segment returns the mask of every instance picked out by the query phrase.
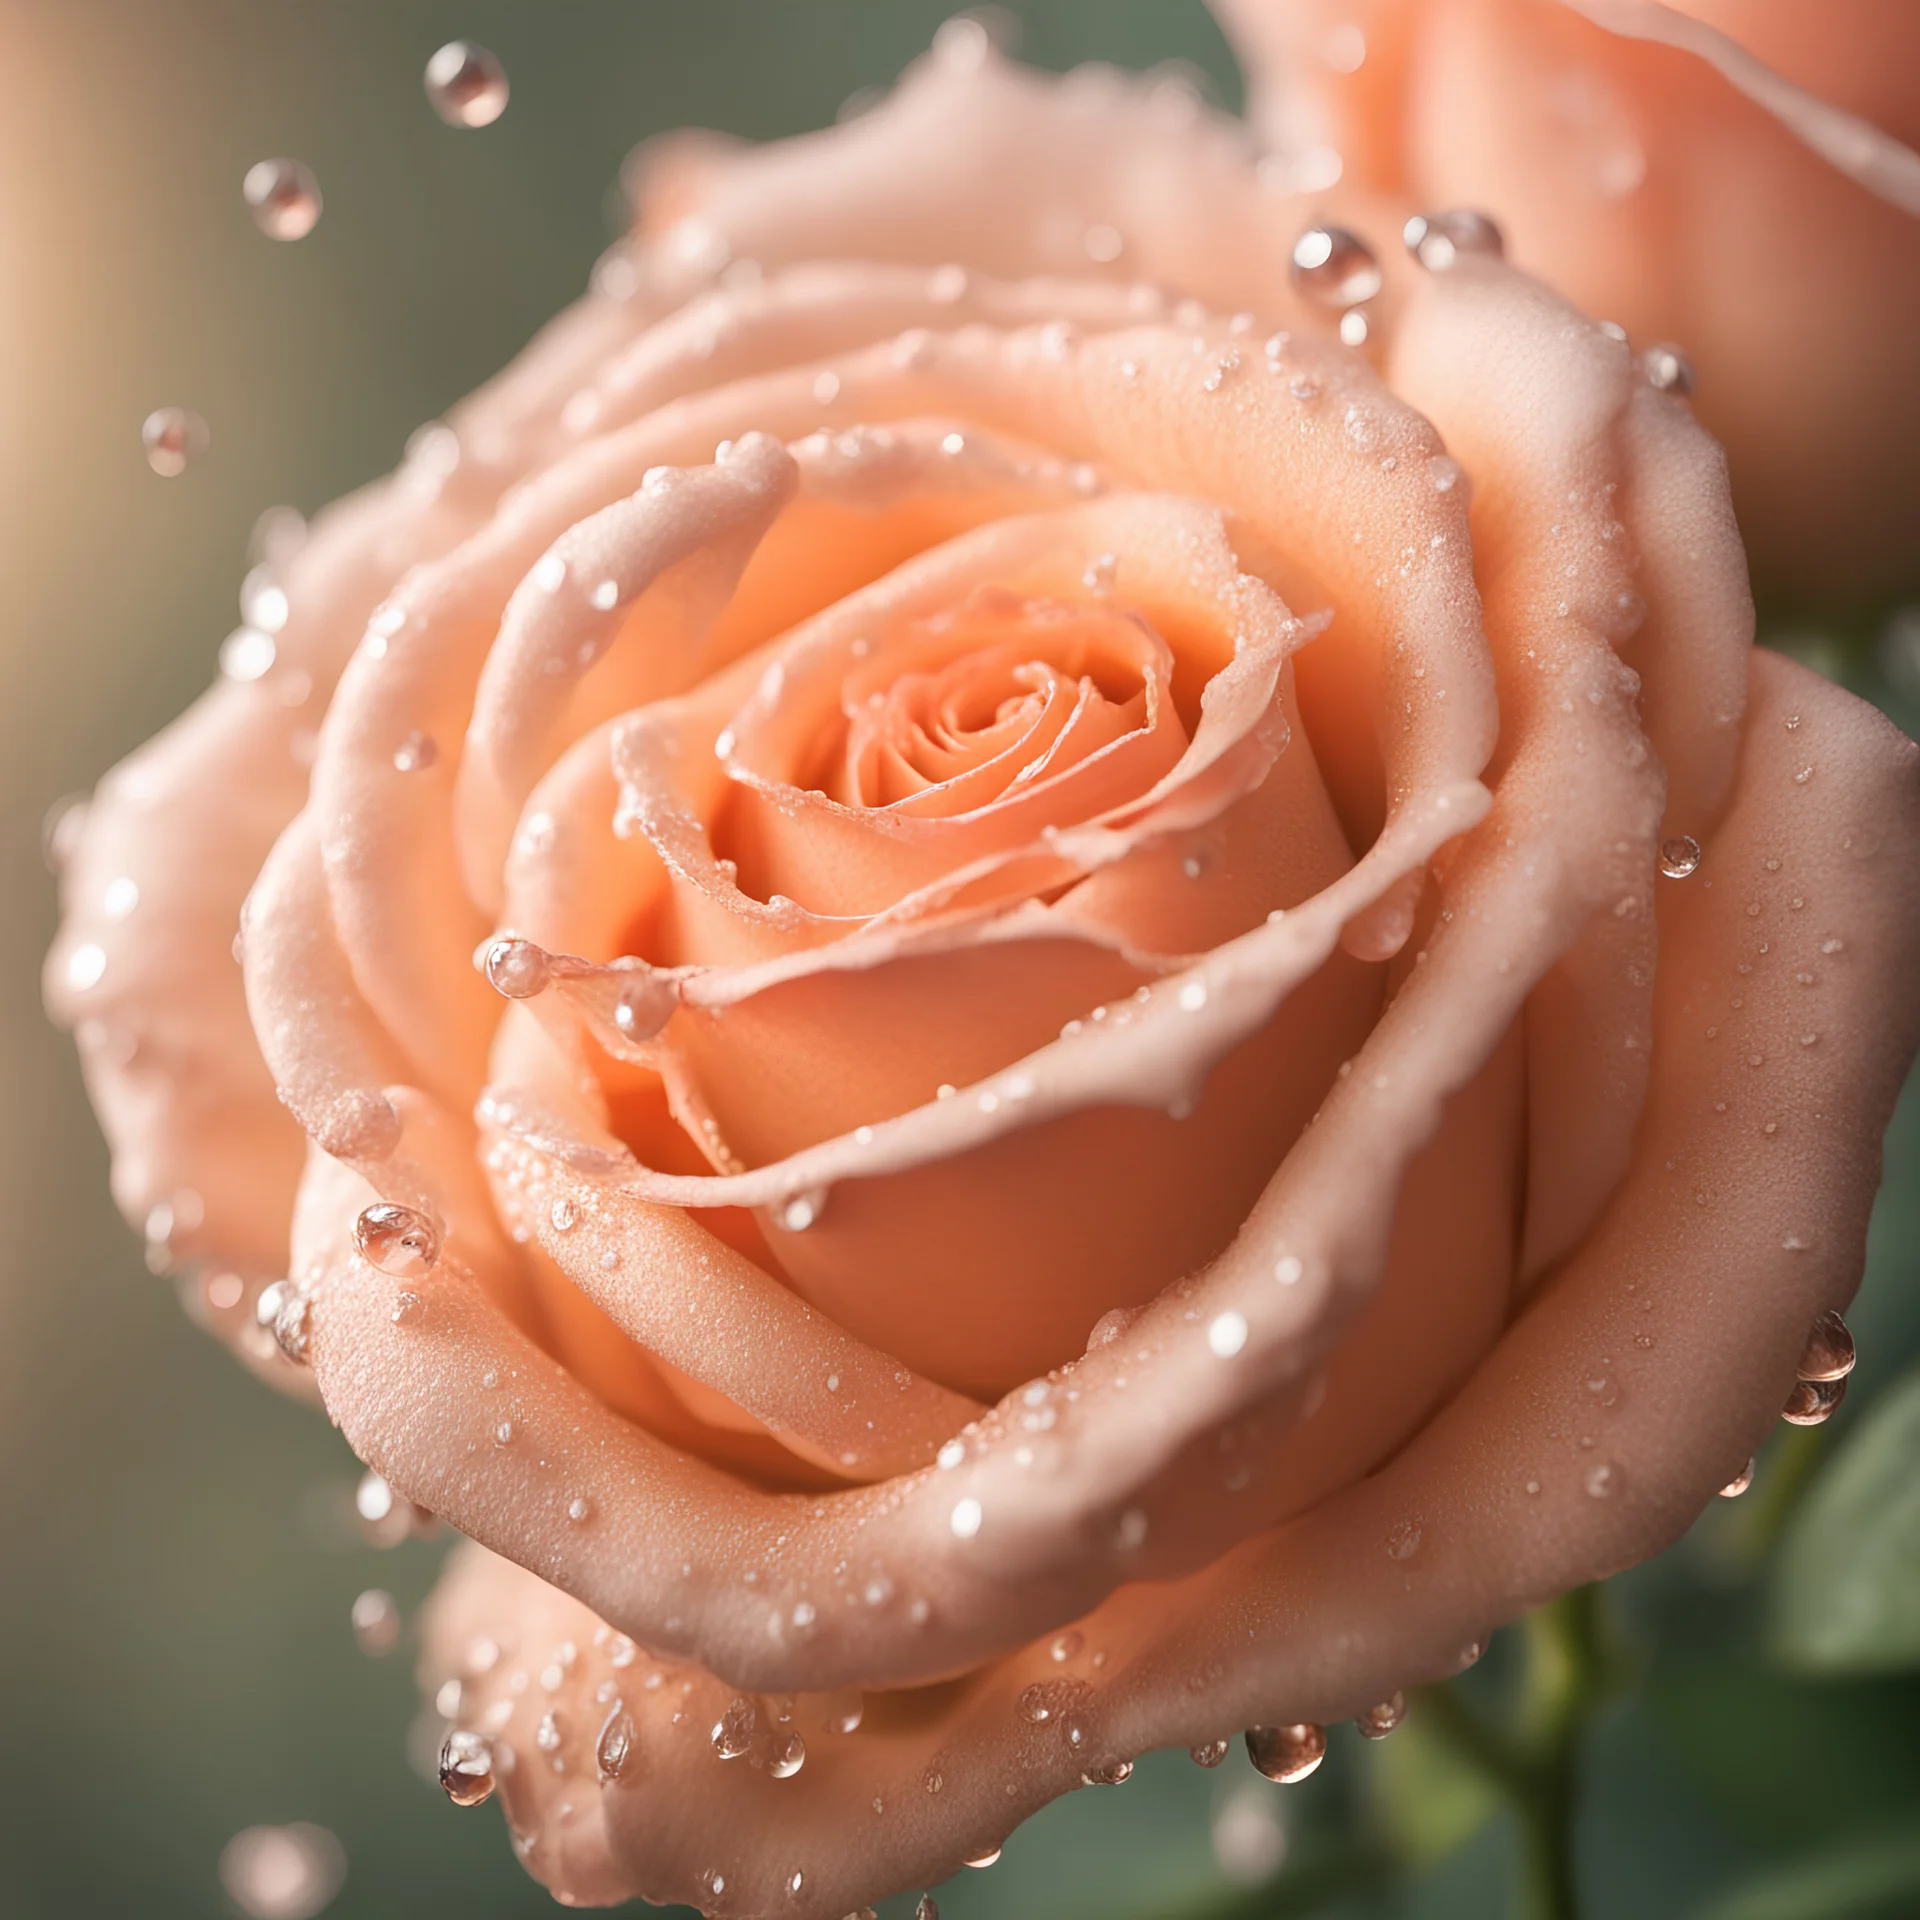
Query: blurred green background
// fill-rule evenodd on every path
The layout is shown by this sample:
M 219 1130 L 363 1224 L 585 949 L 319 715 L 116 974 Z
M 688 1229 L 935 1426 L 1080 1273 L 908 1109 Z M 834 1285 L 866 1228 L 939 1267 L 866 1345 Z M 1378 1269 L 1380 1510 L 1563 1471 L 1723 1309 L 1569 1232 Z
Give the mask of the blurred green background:
M 390 1587 L 410 1621 L 441 1549 L 367 1547 L 351 1513 L 357 1467 L 326 1423 L 257 1387 L 190 1325 L 108 1205 L 105 1160 L 66 1042 L 39 1018 L 37 968 L 55 921 L 38 828 L 48 803 L 94 778 L 203 688 L 228 628 L 253 518 L 277 501 L 309 510 L 395 461 L 408 432 L 480 381 L 579 289 L 618 218 L 618 162 L 643 135 L 690 122 L 763 138 L 824 123 L 856 89 L 888 82 L 931 38 L 942 0 L 0 0 L 0 782 L 4 1267 L 0 1272 L 0 1915 L 16 1920 L 232 1913 L 216 1867 L 228 1838 L 251 1824 L 311 1820 L 340 1836 L 349 1870 L 330 1912 L 360 1920 L 457 1912 L 466 1920 L 552 1910 L 514 1861 L 495 1813 L 459 1814 L 408 1766 L 408 1643 L 381 1661 L 356 1650 L 347 1615 L 362 1588 Z M 1753 1493 L 1706 1516 L 1686 1543 L 1608 1592 L 1611 1689 L 1581 1736 L 1578 1869 L 1591 1915 L 1770 1920 L 1920 1912 L 1920 1382 L 1897 1383 L 1920 1349 L 1920 1106 L 1911 1097 L 1896 1129 L 1857 1328 L 1864 1351 L 1853 1394 L 1829 1429 L 1777 1436 Z M 1208 1915 L 1487 1916 L 1505 1908 L 1514 1830 L 1482 1777 L 1434 1737 L 1444 1714 L 1421 1702 L 1405 1729 L 1370 1748 L 1338 1729 L 1327 1765 L 1300 1789 L 1267 1787 L 1238 1754 L 1215 1774 L 1158 1755 L 1122 1790 L 1076 1795 L 1016 1835 L 999 1865 L 940 1890 L 948 1920 Z M 1201 0 L 1024 0 L 1022 52 L 1037 63 L 1192 61 L 1232 105 L 1238 81 Z M 477 133 L 442 127 L 421 97 L 426 55 L 456 34 L 492 47 L 513 81 L 505 118 Z M 1897 711 L 1920 692 L 1920 637 L 1806 627 L 1782 640 Z M 254 231 L 238 183 L 252 161 L 286 152 L 316 168 L 327 211 L 309 239 L 278 247 Z M 139 423 L 166 403 L 203 412 L 213 446 L 179 481 L 147 471 Z M 1504 1634 L 1466 1689 L 1495 1707 L 1525 1662 L 1521 1636 Z

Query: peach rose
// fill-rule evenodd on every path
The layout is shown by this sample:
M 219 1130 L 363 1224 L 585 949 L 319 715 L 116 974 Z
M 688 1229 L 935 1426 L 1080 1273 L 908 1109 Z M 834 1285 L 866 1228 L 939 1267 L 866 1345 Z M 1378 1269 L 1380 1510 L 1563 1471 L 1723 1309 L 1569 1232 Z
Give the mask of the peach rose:
M 1506 229 L 1513 258 L 1592 312 L 1625 324 L 1639 346 L 1685 348 L 1672 369 L 1683 382 L 1698 367 L 1700 415 L 1728 448 L 1740 521 L 1761 583 L 1788 594 L 1863 602 L 1920 586 L 1920 356 L 1913 351 L 1911 317 L 1920 304 L 1920 39 L 1920 8 L 1901 0 L 1501 0 L 1218 0 L 1253 68 L 1255 116 L 1273 146 L 1272 167 L 1411 197 L 1425 206 L 1485 208 Z
M 472 1537 L 435 1603 L 426 1679 L 453 1708 L 444 1778 L 463 1801 L 499 1788 L 527 1864 L 562 1895 L 832 1916 L 986 1854 L 1042 1802 L 1173 1743 L 1211 1764 L 1242 1727 L 1276 1778 L 1306 1763 L 1320 1726 L 1466 1663 L 1498 1621 L 1658 1549 L 1741 1467 L 1795 1387 L 1809 1326 L 1854 1287 L 1882 1126 L 1915 1035 L 1908 975 L 1920 906 L 1913 748 L 1867 706 L 1750 645 L 1747 579 L 1716 445 L 1613 337 L 1459 229 L 1459 258 L 1432 272 L 1396 244 L 1407 206 L 1276 193 L 1241 136 L 1177 82 L 1021 72 L 961 21 L 886 104 L 838 130 L 759 151 L 681 144 L 647 169 L 637 238 L 518 366 L 421 438 L 401 474 L 327 513 L 285 574 L 286 624 L 233 643 L 228 680 L 104 783 L 72 858 L 51 980 L 115 1147 L 119 1201 L 202 1275 L 201 1303 L 265 1368 L 316 1390 L 363 1460 Z

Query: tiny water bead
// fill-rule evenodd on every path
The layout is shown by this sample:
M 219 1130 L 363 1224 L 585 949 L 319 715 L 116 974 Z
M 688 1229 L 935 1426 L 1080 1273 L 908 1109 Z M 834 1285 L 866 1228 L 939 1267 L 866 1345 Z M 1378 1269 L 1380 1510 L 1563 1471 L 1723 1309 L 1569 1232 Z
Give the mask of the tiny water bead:
M 1824 1423 L 1840 1405 L 1845 1396 L 1848 1384 L 1845 1376 L 1831 1380 L 1801 1380 L 1796 1383 L 1783 1408 L 1781 1417 L 1789 1423 L 1800 1426 L 1814 1426 Z
M 430 1271 L 439 1257 L 439 1238 L 431 1222 L 419 1211 L 390 1203 L 377 1203 L 361 1211 L 354 1224 L 354 1242 L 360 1255 L 382 1272 L 401 1279 L 418 1279 Z
M 1385 1544 L 1388 1557 L 1397 1562 L 1403 1562 L 1412 1558 L 1419 1550 L 1423 1539 L 1422 1528 L 1410 1521 L 1400 1521 L 1388 1533 Z
M 1215 1317 L 1208 1327 L 1207 1338 L 1210 1350 L 1219 1358 L 1230 1358 L 1239 1354 L 1246 1346 L 1249 1329 L 1244 1314 L 1229 1309 Z
M 1296 288 L 1306 297 L 1327 309 L 1345 310 L 1370 299 L 1379 292 L 1384 281 L 1377 258 L 1364 241 L 1345 228 L 1313 226 L 1301 234 L 1291 253 L 1291 278 Z
M 966 1540 L 975 1537 L 980 1530 L 983 1518 L 983 1511 L 979 1499 L 967 1497 L 957 1502 L 950 1513 L 950 1529 L 956 1538 Z
M 1404 1694 L 1397 1690 L 1390 1698 L 1356 1717 L 1355 1726 L 1362 1737 L 1372 1740 L 1383 1738 L 1397 1728 L 1405 1718 L 1407 1708 Z
M 492 1795 L 495 1786 L 492 1747 L 483 1735 L 471 1730 L 455 1729 L 449 1733 L 441 1749 L 438 1762 L 438 1781 L 449 1798 L 458 1806 L 470 1807 L 482 1804 Z
M 1797 1370 L 1801 1381 L 1826 1383 L 1846 1379 L 1856 1364 L 1856 1349 L 1852 1335 L 1839 1311 L 1827 1310 L 1813 1322 Z
M 509 935 L 488 945 L 484 961 L 484 971 L 489 984 L 505 998 L 517 1000 L 535 997 L 547 987 L 551 978 L 549 956 L 536 942 Z
M 613 1008 L 613 1024 L 622 1037 L 633 1042 L 650 1041 L 664 1029 L 678 1005 L 679 997 L 673 982 L 650 972 L 625 981 L 619 989 Z
M 1659 850 L 1659 863 L 1662 874 L 1671 879 L 1684 879 L 1693 874 L 1701 864 L 1702 851 L 1698 842 L 1690 836 L 1678 835 L 1663 840 Z
M 369 1589 L 357 1596 L 352 1605 L 350 1619 L 355 1640 L 362 1653 L 379 1658 L 392 1650 L 400 1639 L 401 1619 L 399 1607 L 390 1593 L 381 1589 Z
M 272 635 L 252 627 L 242 626 L 228 636 L 219 650 L 219 668 L 225 679 L 243 684 L 258 681 L 274 666 L 277 656 L 277 645 Z
M 743 1756 L 751 1750 L 758 1728 L 758 1715 L 754 1704 L 743 1696 L 736 1696 L 723 1711 L 710 1731 L 710 1743 L 716 1755 L 723 1760 L 732 1760 Z
M 270 1333 L 284 1358 L 297 1365 L 305 1365 L 308 1358 L 311 1330 L 311 1301 L 306 1293 L 289 1280 L 277 1280 L 262 1289 L 255 1303 L 256 1322 Z
M 1326 1752 L 1325 1728 L 1315 1723 L 1296 1723 L 1278 1726 L 1249 1728 L 1244 1735 L 1248 1755 L 1255 1769 L 1266 1778 L 1280 1784 L 1295 1784 L 1309 1777 L 1320 1765 Z
M 311 169 L 298 159 L 278 157 L 258 162 L 245 173 L 242 185 L 243 196 L 260 231 L 272 239 L 287 242 L 303 239 L 317 224 L 324 206 L 317 179 Z
M 438 746 L 433 736 L 414 729 L 406 736 L 392 756 L 395 769 L 404 773 L 429 770 L 438 760 Z
M 980 1870 L 993 1866 L 1001 1857 L 1003 1849 L 999 1846 L 994 1846 L 963 1860 L 963 1865 L 969 1868 Z
M 1081 1775 L 1083 1785 L 1096 1786 L 1116 1786 L 1125 1783 L 1133 1775 L 1135 1763 L 1131 1758 L 1120 1758 L 1085 1769 Z
M 826 1188 L 814 1188 L 789 1196 L 778 1208 L 778 1223 L 789 1232 L 801 1232 L 811 1228 L 818 1220 L 825 1209 L 827 1198 Z
M 1660 343 L 1649 347 L 1643 357 L 1642 365 L 1649 384 L 1657 390 L 1689 397 L 1695 390 L 1695 372 L 1687 356 L 1679 347 L 1669 343 Z
M 940 1920 L 940 1912 L 936 1901 L 931 1893 L 922 1893 L 914 1910 L 913 1920 Z
M 624 1706 L 616 1702 L 600 1730 L 595 1742 L 595 1760 L 598 1776 L 603 1784 L 617 1781 L 627 1769 L 633 1757 L 636 1734 L 634 1722 Z
M 474 130 L 494 123 L 507 108 L 510 86 L 503 66 L 491 52 L 470 41 L 456 40 L 442 45 L 428 60 L 424 75 L 425 92 L 437 115 L 450 126 Z
M 1056 1664 L 1064 1664 L 1073 1659 L 1085 1648 L 1084 1635 L 1077 1629 L 1070 1629 L 1055 1637 L 1049 1648 L 1050 1657 Z
M 1191 1760 L 1197 1765 L 1206 1769 L 1218 1768 L 1224 1762 L 1230 1750 L 1231 1742 L 1225 1737 L 1193 1746 L 1189 1751 Z
M 774 1779 L 787 1779 L 799 1773 L 806 1761 L 806 1748 L 804 1740 L 798 1732 L 788 1731 L 774 1736 L 768 1757 L 767 1769 Z
M 1485 214 L 1473 210 L 1457 209 L 1415 215 L 1406 222 L 1401 235 L 1408 252 L 1431 273 L 1450 269 L 1463 254 L 1499 257 L 1504 253 L 1504 238 L 1497 224 Z
M 178 477 L 210 445 L 210 431 L 203 417 L 190 409 L 169 405 L 151 412 L 143 422 L 141 437 L 149 466 L 158 475 L 169 478 Z
M 1753 1482 L 1755 1474 L 1755 1461 L 1750 1457 L 1736 1477 L 1719 1490 L 1720 1497 L 1730 1499 L 1739 1497 L 1749 1489 Z

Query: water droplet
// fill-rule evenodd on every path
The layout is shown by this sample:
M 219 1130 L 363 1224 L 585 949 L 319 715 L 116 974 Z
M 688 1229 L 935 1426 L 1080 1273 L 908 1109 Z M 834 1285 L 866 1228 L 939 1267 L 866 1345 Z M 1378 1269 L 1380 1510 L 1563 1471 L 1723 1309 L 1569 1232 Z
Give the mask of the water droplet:
M 940 1910 L 931 1892 L 921 1894 L 914 1910 L 913 1920 L 940 1920 Z
M 1848 1383 L 1844 1376 L 1833 1380 L 1802 1380 L 1796 1383 L 1782 1410 L 1782 1418 L 1791 1424 L 1802 1426 L 1820 1425 L 1831 1416 L 1844 1399 Z
M 671 980 L 649 971 L 625 980 L 619 990 L 613 1009 L 613 1023 L 623 1038 L 636 1043 L 651 1040 L 663 1030 L 679 1004 L 678 990 Z
M 569 1502 L 566 1510 L 568 1519 L 575 1524 L 582 1524 L 591 1517 L 592 1509 L 590 1502 L 583 1496 L 575 1496 Z
M 1050 1645 L 1049 1651 L 1051 1659 L 1058 1664 L 1065 1664 L 1077 1656 L 1085 1646 L 1084 1635 L 1077 1629 L 1070 1629 L 1056 1636 Z
M 937 1796 L 944 1790 L 944 1777 L 938 1769 L 929 1768 L 923 1776 L 923 1787 L 928 1794 Z
M 147 416 L 142 427 L 142 440 L 149 466 L 156 474 L 170 478 L 179 476 L 210 445 L 210 434 L 206 421 L 191 409 L 170 406 L 158 409 Z
M 439 1251 L 438 1235 L 426 1216 L 411 1208 L 379 1202 L 363 1210 L 355 1220 L 354 1237 L 357 1250 L 372 1266 L 396 1278 L 413 1279 L 423 1277 L 437 1262 Z
M 550 1224 L 555 1232 L 563 1234 L 570 1232 L 576 1226 L 578 1215 L 574 1202 L 564 1195 L 552 1201 L 549 1213 Z
M 774 1736 L 770 1750 L 767 1765 L 769 1773 L 776 1779 L 786 1779 L 798 1773 L 804 1765 L 806 1757 L 806 1746 L 799 1732 L 789 1731 Z
M 1584 1481 L 1585 1490 L 1589 1496 L 1597 1499 L 1610 1497 L 1617 1487 L 1619 1478 L 1617 1470 L 1609 1463 L 1601 1462 L 1589 1470 Z
M 355 1640 L 361 1651 L 369 1656 L 378 1657 L 390 1652 L 399 1640 L 402 1623 L 399 1607 L 389 1592 L 377 1588 L 366 1590 L 356 1597 L 351 1607 L 351 1625 Z
M 320 217 L 324 205 L 317 180 L 311 169 L 297 159 L 281 157 L 260 161 L 248 170 L 243 179 L 243 196 L 260 231 L 276 241 L 297 241 L 310 233 Z
M 783 1228 L 792 1232 L 806 1231 L 814 1225 L 824 1210 L 828 1196 L 828 1189 L 818 1186 L 790 1196 L 779 1206 L 778 1221 Z
M 64 975 L 71 990 L 85 992 L 97 985 L 104 975 L 106 966 L 105 950 L 95 943 L 86 943 L 74 948 L 69 954 Z
M 634 1722 L 624 1706 L 616 1702 L 599 1732 L 595 1745 L 596 1770 L 602 1783 L 610 1783 L 620 1778 L 632 1760 L 636 1734 Z
M 1388 1534 L 1385 1545 L 1388 1557 L 1397 1562 L 1405 1562 L 1418 1552 L 1422 1542 L 1422 1529 L 1412 1522 L 1403 1520 L 1395 1524 Z
M 260 679 L 274 666 L 277 655 L 277 644 L 271 635 L 251 627 L 240 627 L 227 637 L 219 651 L 219 668 L 225 679 L 240 683 L 250 683 Z
M 1694 873 L 1701 863 L 1702 851 L 1697 841 L 1690 836 L 1680 835 L 1664 839 L 1659 848 L 1659 863 L 1661 872 L 1668 878 L 1683 879 Z
M 438 116 L 449 125 L 468 129 L 484 127 L 497 120 L 508 104 L 509 84 L 503 67 L 493 54 L 472 42 L 455 40 L 440 47 L 428 61 L 424 75 L 425 91 Z
M 311 1331 L 311 1301 L 307 1294 L 289 1280 L 277 1280 L 262 1289 L 255 1302 L 256 1322 L 270 1332 L 283 1357 L 298 1366 L 307 1363 Z
M 964 1540 L 974 1538 L 980 1530 L 983 1518 L 983 1511 L 979 1500 L 970 1496 L 962 1499 L 955 1504 L 950 1513 L 950 1528 L 955 1537 Z
M 1085 1769 L 1081 1775 L 1083 1785 L 1096 1786 L 1115 1786 L 1125 1783 L 1134 1773 L 1134 1761 L 1129 1758 L 1120 1758 Z
M 1207 1339 L 1210 1350 L 1218 1357 L 1230 1358 L 1239 1354 L 1245 1347 L 1248 1336 L 1248 1324 L 1243 1314 L 1229 1309 L 1216 1316 L 1207 1327 Z
M 1297 1285 L 1304 1275 L 1304 1265 L 1297 1255 L 1288 1254 L 1281 1257 L 1276 1263 L 1274 1271 L 1276 1280 L 1282 1285 L 1287 1286 Z
M 1498 257 L 1504 253 L 1503 235 L 1495 222 L 1483 213 L 1461 209 L 1415 215 L 1406 222 L 1402 236 L 1406 248 L 1428 271 L 1441 272 L 1451 268 L 1462 254 Z
M 1689 359 L 1680 348 L 1669 343 L 1660 343 L 1649 347 L 1643 357 L 1643 367 L 1649 383 L 1657 390 L 1684 396 L 1691 395 L 1695 389 L 1695 374 Z
M 1191 1760 L 1200 1767 L 1210 1769 L 1221 1766 L 1230 1750 L 1230 1739 L 1222 1738 L 1192 1747 L 1189 1751 Z
M 1326 1739 L 1324 1727 L 1311 1723 L 1299 1723 L 1281 1726 L 1249 1728 L 1244 1737 L 1251 1764 L 1266 1778 L 1279 1784 L 1295 1784 L 1315 1772 L 1325 1755 Z
M 1745 1493 L 1753 1483 L 1756 1462 L 1750 1457 L 1735 1478 L 1719 1490 L 1720 1497 L 1729 1499 L 1736 1498 Z
M 552 978 L 549 957 L 544 949 L 531 940 L 511 936 L 493 941 L 485 952 L 484 969 L 488 982 L 504 997 L 517 1000 L 531 998 L 544 990 Z
M 1208 988 L 1202 981 L 1192 980 L 1182 985 L 1177 996 L 1177 1003 L 1182 1011 L 1195 1012 L 1204 1009 L 1208 1001 Z
M 735 1696 L 711 1728 L 710 1741 L 715 1754 L 724 1761 L 746 1755 L 752 1747 L 758 1726 L 757 1712 L 753 1702 L 743 1696 Z
M 1382 274 L 1375 254 L 1358 236 L 1343 228 L 1314 226 L 1306 230 L 1296 242 L 1291 255 L 1291 279 L 1301 293 L 1323 307 L 1343 310 L 1372 298 L 1381 290 Z
M 503 1419 L 496 1424 L 492 1432 L 494 1446 L 503 1448 L 512 1444 L 515 1434 L 515 1429 L 511 1420 Z
M 1018 1700 L 1018 1710 L 1025 1719 L 1036 1724 L 1043 1723 L 1051 1718 L 1052 1709 L 1047 1689 L 1043 1684 L 1036 1683 L 1024 1689 Z
M 469 1807 L 480 1805 L 491 1796 L 495 1786 L 492 1749 L 489 1742 L 478 1732 L 456 1729 L 449 1733 L 441 1749 L 438 1765 L 439 1783 L 456 1806 Z
M 1406 1702 L 1403 1692 L 1396 1691 L 1389 1699 L 1373 1707 L 1356 1717 L 1355 1726 L 1361 1736 L 1370 1740 L 1383 1738 L 1400 1725 L 1406 1714 Z
M 218 1869 L 221 1884 L 237 1908 L 252 1920 L 311 1920 L 331 1903 L 345 1878 L 347 1863 L 345 1851 L 333 1833 L 307 1822 L 298 1822 L 283 1826 L 256 1826 L 236 1834 L 221 1852 Z
M 432 767 L 438 759 L 438 747 L 432 736 L 415 729 L 407 735 L 393 755 L 393 765 L 400 772 L 424 771 Z
M 1813 1323 L 1797 1370 L 1803 1381 L 1829 1382 L 1843 1379 L 1853 1371 L 1856 1360 L 1855 1341 L 1841 1314 L 1833 1309 L 1821 1314 Z

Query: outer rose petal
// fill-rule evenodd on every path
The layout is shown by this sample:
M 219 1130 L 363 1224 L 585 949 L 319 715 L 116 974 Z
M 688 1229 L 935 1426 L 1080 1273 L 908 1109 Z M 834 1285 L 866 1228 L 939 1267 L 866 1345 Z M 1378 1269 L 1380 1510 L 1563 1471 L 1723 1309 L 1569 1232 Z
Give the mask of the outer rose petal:
M 1638 342 L 1680 341 L 1699 367 L 1701 416 L 1729 448 L 1739 510 L 1759 577 L 1782 588 L 1875 597 L 1914 583 L 1912 528 L 1920 511 L 1920 370 L 1901 319 L 1920 304 L 1920 160 L 1895 143 L 1920 141 L 1920 13 L 1884 0 L 1842 0 L 1817 10 L 1775 0 L 1707 0 L 1672 8 L 1625 0 L 1219 0 L 1252 59 L 1256 110 L 1283 151 L 1324 142 L 1344 156 L 1347 180 L 1408 194 L 1428 207 L 1485 207 L 1506 229 L 1512 257 L 1587 309 L 1625 323 Z M 1813 100 L 1802 111 L 1832 152 L 1880 170 L 1889 199 L 1848 177 L 1774 114 L 1797 103 L 1751 98 L 1704 57 L 1720 51 L 1694 20 L 1730 38 L 1727 72 L 1746 78 L 1739 45 L 1798 85 L 1880 124 L 1880 154 L 1864 128 L 1826 127 Z
M 1346 1717 L 1401 1686 L 1456 1671 L 1465 1647 L 1539 1598 L 1646 1557 L 1682 1529 L 1776 1418 L 1812 1317 L 1845 1299 L 1858 1276 L 1882 1129 L 1917 1032 L 1903 971 L 1920 931 L 1920 806 L 1915 749 L 1863 705 L 1793 666 L 1766 657 L 1755 665 L 1755 714 L 1733 807 L 1692 886 L 1667 912 L 1652 1109 L 1635 1169 L 1596 1233 L 1449 1407 L 1389 1468 L 1173 1589 L 1126 1589 L 1088 1619 L 1064 1663 L 1039 1646 L 928 1694 L 870 1697 L 862 1732 L 827 1735 L 817 1702 L 797 1703 L 809 1759 L 796 1780 L 714 1758 L 704 1737 L 731 1690 L 644 1656 L 616 1667 L 592 1620 L 514 1569 L 476 1557 L 450 1570 L 430 1626 L 427 1677 L 466 1671 L 463 1719 L 495 1727 L 519 1758 L 502 1785 L 530 1864 L 558 1890 L 690 1900 L 711 1911 L 829 1914 L 944 1875 L 1094 1767 L 1157 1745 L 1195 1744 L 1251 1723 Z M 636 1726 L 631 1769 L 596 1797 L 576 1770 L 566 1815 L 530 1760 L 537 1696 L 516 1705 L 504 1683 L 564 1637 L 583 1650 L 558 1696 L 567 1765 L 584 1767 L 593 1687 L 609 1677 Z M 482 1635 L 505 1650 L 496 1668 L 476 1674 L 468 1651 Z M 1050 1711 L 1040 1722 L 1015 1705 L 1036 1682 Z M 1817 1012 L 1795 975 L 1816 972 Z M 1730 955 L 1766 955 L 1737 976 Z

